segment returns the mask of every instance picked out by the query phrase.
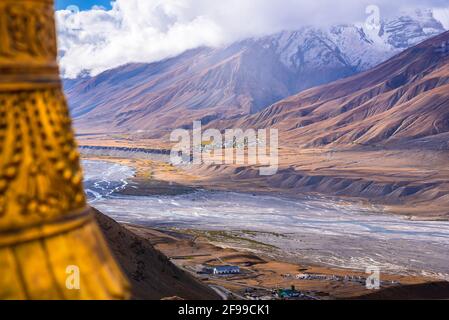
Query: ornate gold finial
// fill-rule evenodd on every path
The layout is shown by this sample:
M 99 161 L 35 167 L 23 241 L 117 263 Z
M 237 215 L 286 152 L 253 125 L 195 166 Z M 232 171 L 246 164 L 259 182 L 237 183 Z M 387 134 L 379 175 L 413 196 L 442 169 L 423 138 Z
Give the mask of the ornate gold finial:
M 112 256 L 98 227 L 86 204 L 79 158 L 65 98 L 62 92 L 56 60 L 57 55 L 54 16 L 53 0 L 1 0 L 0 5 L 0 299 L 121 299 L 129 297 L 128 283 Z

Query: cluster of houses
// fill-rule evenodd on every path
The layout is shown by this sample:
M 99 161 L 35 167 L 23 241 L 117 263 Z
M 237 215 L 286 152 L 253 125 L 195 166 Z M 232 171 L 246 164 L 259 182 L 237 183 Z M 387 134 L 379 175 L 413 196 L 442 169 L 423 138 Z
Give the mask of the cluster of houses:
M 314 300 L 314 297 L 296 290 L 295 285 L 290 288 L 275 290 L 271 291 L 252 288 L 246 288 L 244 294 L 248 299 L 257 300 L 270 300 L 274 299 L 293 300 Z M 241 270 L 239 266 L 229 265 L 220 265 L 218 266 L 203 266 L 199 269 L 198 273 L 210 275 L 220 276 L 233 275 L 241 274 Z M 299 279 L 308 280 L 319 279 L 323 280 L 327 280 L 327 276 L 319 275 L 310 275 L 304 274 L 296 276 Z M 332 280 L 337 280 L 336 276 L 332 276 Z
M 243 294 L 248 300 L 280 300 L 278 299 L 285 300 L 316 300 L 316 298 L 306 293 L 296 290 L 295 285 L 290 288 L 273 290 L 264 289 L 260 288 L 246 288 Z
M 307 274 L 300 274 L 296 276 L 296 279 L 301 280 L 311 280 L 330 281 L 351 282 L 359 283 L 361 284 L 365 284 L 366 282 L 366 278 L 361 276 L 352 276 L 344 275 L 346 276 L 329 275 Z
M 364 285 L 366 284 L 367 278 L 362 276 L 348 275 L 343 276 L 331 275 L 306 274 L 298 274 L 300 275 L 296 275 L 296 279 L 299 280 L 311 280 L 330 281 L 351 282 L 358 283 Z M 390 284 L 394 285 L 399 284 L 398 282 L 394 281 L 389 281 L 388 283 L 386 282 L 381 282 L 384 284 Z

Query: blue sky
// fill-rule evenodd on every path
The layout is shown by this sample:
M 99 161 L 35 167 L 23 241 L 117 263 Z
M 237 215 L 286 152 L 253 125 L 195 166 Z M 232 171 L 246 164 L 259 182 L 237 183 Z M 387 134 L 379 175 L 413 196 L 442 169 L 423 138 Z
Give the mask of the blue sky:
M 96 5 L 100 5 L 105 7 L 106 8 L 111 8 L 110 2 L 113 0 L 56 0 L 56 9 L 59 10 L 64 9 L 71 5 L 75 5 L 79 7 L 81 11 L 82 10 L 88 10 L 92 8 L 92 6 Z

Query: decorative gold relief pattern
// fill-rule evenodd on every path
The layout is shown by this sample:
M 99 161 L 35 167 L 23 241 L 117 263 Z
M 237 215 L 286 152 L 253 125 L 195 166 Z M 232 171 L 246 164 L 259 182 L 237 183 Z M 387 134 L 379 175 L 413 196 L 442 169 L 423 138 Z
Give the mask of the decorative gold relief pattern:
M 85 204 L 79 158 L 72 131 L 67 129 L 71 124 L 64 97 L 60 90 L 54 89 L 12 93 L 0 93 L 0 218 L 0 230 L 7 228 L 16 228 L 25 225 L 31 225 L 35 222 L 54 218 L 64 212 L 82 209 Z
M 28 55 L 32 57 L 55 57 L 56 53 L 55 28 L 47 22 L 53 20 L 53 9 L 50 3 L 43 2 L 38 5 L 30 6 L 26 2 L 14 0 L 15 1 L 6 1 L 0 8 L 0 36 L 3 41 L 0 50 L 0 56 L 9 57 L 15 57 L 21 55 Z
M 59 73 L 56 61 L 57 50 L 56 45 L 56 34 L 54 22 L 53 2 L 46 0 L 0 0 L 0 91 L 11 90 L 59 87 Z
M 129 299 L 129 284 L 114 259 L 86 203 L 78 154 L 67 105 L 61 87 L 56 60 L 56 44 L 52 0 L 0 0 L 0 299 Z M 66 285 L 66 268 L 73 265 L 80 268 L 81 284 L 80 290 L 69 290 Z

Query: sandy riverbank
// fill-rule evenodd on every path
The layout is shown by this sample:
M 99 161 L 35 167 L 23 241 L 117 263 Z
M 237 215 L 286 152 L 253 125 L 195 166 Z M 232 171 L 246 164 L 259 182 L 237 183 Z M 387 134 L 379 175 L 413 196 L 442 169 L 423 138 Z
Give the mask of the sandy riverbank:
M 100 155 L 104 157 L 115 156 L 115 160 L 134 166 L 145 175 L 151 174 L 154 180 L 171 182 L 190 187 L 198 187 L 216 190 L 278 194 L 294 197 L 306 195 L 316 195 L 375 205 L 390 213 L 407 216 L 411 219 L 447 221 L 449 213 L 447 196 L 449 192 L 449 174 L 447 163 L 448 153 L 444 151 L 408 150 L 378 150 L 374 148 L 340 150 L 314 149 L 296 150 L 285 147 L 280 147 L 279 171 L 273 176 L 260 176 L 257 167 L 232 165 L 195 165 L 175 168 L 167 164 L 169 158 L 162 160 L 160 155 L 142 157 L 127 151 L 108 152 L 99 150 L 85 150 L 87 156 L 94 157 Z M 129 150 L 131 143 L 127 141 L 97 140 L 84 139 L 79 142 L 92 148 L 96 145 Z M 133 147 L 144 148 L 145 144 L 136 142 Z M 169 150 L 170 146 L 163 144 L 163 150 Z
M 149 240 L 163 241 L 155 244 L 158 249 L 168 256 L 177 257 L 174 261 L 183 268 L 191 270 L 196 266 L 209 262 L 217 264 L 217 256 L 223 261 L 245 265 L 250 265 L 249 272 L 253 275 L 244 279 L 240 278 L 212 281 L 215 285 L 221 285 L 241 295 L 244 288 L 264 288 L 267 294 L 272 289 L 294 285 L 305 291 L 314 289 L 312 293 L 320 297 L 335 298 L 343 298 L 358 297 L 373 293 L 366 290 L 364 285 L 359 283 L 326 280 L 316 281 L 300 281 L 294 277 L 300 273 L 317 274 L 323 276 L 348 276 L 367 277 L 364 273 L 356 270 L 336 268 L 325 264 L 316 264 L 307 259 L 287 259 L 281 255 L 267 255 L 263 253 L 271 250 L 268 244 L 254 240 L 247 236 L 241 237 L 235 234 L 218 231 L 214 232 L 189 229 L 177 230 L 173 233 L 174 229 L 155 230 L 137 226 L 131 226 L 134 232 L 147 234 Z M 135 176 L 125 188 L 119 192 L 123 195 L 137 196 L 160 195 L 180 195 L 195 191 L 197 187 L 202 187 L 198 178 L 184 171 L 161 162 L 135 159 L 122 159 L 100 158 L 109 161 L 133 167 L 135 171 Z M 385 281 L 395 281 L 402 285 L 426 284 L 437 281 L 432 277 L 385 274 Z M 198 257 L 196 252 L 202 250 L 204 245 L 207 249 L 205 254 Z M 234 261 L 227 255 L 244 257 Z M 254 188 L 253 192 L 266 192 Z M 196 239 L 194 244 L 190 243 L 192 238 Z M 201 238 L 199 248 L 197 240 Z

